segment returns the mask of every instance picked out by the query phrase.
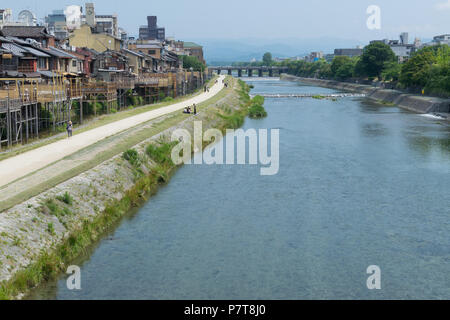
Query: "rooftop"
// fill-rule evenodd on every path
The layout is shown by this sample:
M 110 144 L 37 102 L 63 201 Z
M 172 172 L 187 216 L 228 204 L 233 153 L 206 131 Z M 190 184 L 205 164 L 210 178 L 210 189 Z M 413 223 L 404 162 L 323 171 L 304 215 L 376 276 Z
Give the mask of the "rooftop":
M 50 37 L 45 26 L 5 26 L 0 30 L 0 34 L 7 37 L 31 38 L 35 38 Z
M 194 48 L 198 47 L 202 48 L 202 46 L 196 43 L 192 42 L 184 42 L 184 48 Z

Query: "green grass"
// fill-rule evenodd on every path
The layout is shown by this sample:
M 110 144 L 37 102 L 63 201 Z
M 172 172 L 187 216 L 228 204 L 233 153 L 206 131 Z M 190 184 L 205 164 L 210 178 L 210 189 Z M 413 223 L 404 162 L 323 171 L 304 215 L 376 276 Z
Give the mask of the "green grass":
M 56 199 L 68 205 L 72 205 L 73 201 L 73 199 L 70 194 L 66 191 L 63 195 L 57 196 Z
M 54 228 L 53 223 L 48 223 L 48 225 L 47 230 L 49 234 L 54 235 L 55 233 L 55 232 Z
M 129 149 L 123 153 L 122 157 L 129 162 L 132 166 L 137 167 L 141 165 L 139 154 L 135 149 Z
M 151 144 L 147 146 L 146 150 L 146 154 L 153 160 L 157 163 L 163 165 L 173 165 L 173 164 L 170 151 L 171 151 L 175 143 L 171 143 L 161 142 L 159 145 Z

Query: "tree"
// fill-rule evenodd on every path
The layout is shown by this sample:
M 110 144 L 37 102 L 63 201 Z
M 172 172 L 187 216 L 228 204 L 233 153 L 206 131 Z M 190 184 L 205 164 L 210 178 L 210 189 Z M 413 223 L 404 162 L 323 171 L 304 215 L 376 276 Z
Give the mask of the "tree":
M 333 75 L 334 76 L 335 76 L 339 68 L 346 64 L 347 63 L 349 63 L 351 59 L 347 56 L 335 56 L 333 59 L 331 66 L 331 71 Z
M 437 62 L 436 53 L 437 47 L 426 47 L 417 52 L 403 65 L 401 74 L 400 81 L 404 86 L 409 87 L 420 87 L 422 88 L 426 86 L 432 65 Z
M 189 56 L 183 55 L 185 56 L 182 56 L 183 61 L 183 65 L 184 69 L 188 69 L 192 68 L 195 71 L 199 71 L 203 72 L 205 68 L 205 65 L 201 62 L 200 62 L 198 58 L 194 56 Z
M 272 54 L 270 52 L 266 52 L 263 57 L 263 61 L 266 66 L 268 66 L 272 64 Z
M 432 46 L 426 47 L 416 52 L 403 66 L 401 71 L 400 82 L 403 86 L 421 91 L 424 88 L 428 95 L 429 93 L 442 96 L 450 96 L 450 47 L 446 45 L 441 45 L 439 46 Z
M 361 57 L 360 64 L 362 64 L 357 67 L 367 76 L 372 77 L 376 77 L 381 78 L 381 74 L 383 70 L 386 63 L 391 62 L 396 60 L 396 56 L 392 50 L 387 44 L 380 42 L 375 42 L 365 47 L 363 53 Z
M 385 63 L 385 65 L 381 75 L 383 80 L 386 81 L 398 81 L 401 74 L 401 71 L 402 67 L 398 62 L 392 61 L 393 62 L 389 62 Z

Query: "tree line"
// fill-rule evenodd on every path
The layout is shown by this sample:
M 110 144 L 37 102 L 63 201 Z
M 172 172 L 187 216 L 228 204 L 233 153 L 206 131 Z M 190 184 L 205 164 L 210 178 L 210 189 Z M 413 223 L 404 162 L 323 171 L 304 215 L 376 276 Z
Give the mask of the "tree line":
M 428 46 L 414 52 L 408 61 L 400 64 L 395 54 L 387 44 L 380 42 L 375 42 L 363 48 L 363 54 L 357 57 L 337 56 L 330 63 L 323 59 L 313 62 L 287 60 L 280 62 L 273 62 L 271 55 L 266 53 L 263 60 L 259 64 L 288 67 L 288 74 L 303 77 L 310 77 L 333 80 L 359 82 L 364 81 L 369 82 L 378 80 L 390 83 L 392 88 L 403 89 L 414 92 L 445 97 L 450 97 L 450 47 L 446 45 Z

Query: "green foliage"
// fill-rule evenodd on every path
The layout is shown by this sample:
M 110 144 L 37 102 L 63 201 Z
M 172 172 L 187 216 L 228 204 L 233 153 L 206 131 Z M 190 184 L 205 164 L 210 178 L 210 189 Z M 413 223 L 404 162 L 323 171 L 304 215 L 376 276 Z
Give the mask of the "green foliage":
M 333 75 L 335 79 L 341 80 L 345 80 L 353 77 L 355 68 L 357 61 L 358 60 L 345 56 L 336 56 L 333 60 L 333 61 L 330 67 L 331 74 Z
M 396 61 L 396 57 L 394 53 L 391 48 L 387 44 L 380 42 L 375 42 L 365 47 L 362 55 L 359 62 L 362 73 L 370 77 L 377 77 L 381 78 L 381 74 L 383 70 L 386 63 Z
M 55 216 L 59 216 L 61 212 L 61 210 L 57 203 L 52 199 L 48 199 L 45 201 L 45 205 L 48 209 L 50 214 Z
M 151 144 L 147 146 L 146 150 L 146 154 L 157 163 L 161 165 L 167 165 L 172 166 L 173 164 L 171 157 L 172 148 L 175 146 L 176 142 L 171 143 L 167 143 L 163 142 L 158 145 Z
M 264 97 L 260 96 L 261 95 L 257 95 L 252 99 L 252 103 L 255 104 L 263 105 L 265 101 Z
M 66 191 L 63 195 L 57 196 L 56 199 L 62 202 L 63 202 L 68 205 L 72 205 L 73 201 L 73 199 L 71 195 Z
M 138 167 L 141 165 L 141 161 L 139 155 L 137 151 L 133 149 L 129 149 L 123 153 L 122 157 L 126 160 L 134 167 Z
M 253 119 L 257 119 L 267 117 L 267 113 L 264 107 L 263 108 L 264 101 L 265 101 L 263 96 L 257 95 L 251 100 L 248 112 L 248 116 Z
M 263 56 L 263 59 L 262 60 L 264 65 L 269 66 L 272 64 L 272 54 L 270 52 L 266 52 Z
M 403 65 L 400 78 L 400 83 L 405 87 L 414 88 L 419 91 L 425 88 L 425 92 L 429 94 L 434 94 L 442 96 L 450 96 L 450 47 L 447 45 L 441 45 L 439 46 L 432 46 L 423 48 L 417 52 Z
M 53 234 L 54 236 L 55 232 L 54 228 L 53 223 L 48 223 L 47 230 L 52 236 Z
M 258 104 L 254 104 L 250 106 L 249 111 L 249 117 L 253 119 L 255 119 L 267 117 L 267 113 L 263 106 Z
M 183 62 L 183 67 L 188 70 L 193 67 L 193 71 L 199 71 L 203 72 L 205 70 L 205 66 L 197 57 L 193 56 L 188 56 L 184 55 L 182 56 Z
M 339 68 L 340 68 L 351 61 L 351 58 L 346 56 L 335 56 L 331 64 L 331 72 L 334 74 L 336 74 Z
M 386 81 L 398 81 L 400 77 L 402 68 L 401 64 L 391 61 L 393 62 L 386 62 L 383 70 L 381 75 L 383 80 Z
M 330 78 L 334 78 L 331 68 L 330 64 L 322 59 L 315 62 L 307 62 L 303 60 L 295 61 L 290 61 L 287 65 L 288 69 L 288 73 L 291 74 L 302 77 Z

